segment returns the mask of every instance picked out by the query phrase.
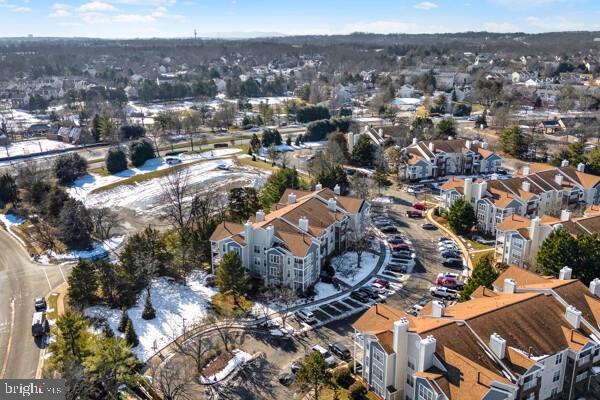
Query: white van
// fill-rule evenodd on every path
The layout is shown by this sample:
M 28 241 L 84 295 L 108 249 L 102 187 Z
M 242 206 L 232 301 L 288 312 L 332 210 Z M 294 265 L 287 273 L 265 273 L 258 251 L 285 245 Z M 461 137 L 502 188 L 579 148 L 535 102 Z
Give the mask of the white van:
M 312 348 L 313 351 L 318 351 L 323 357 L 328 366 L 334 366 L 336 363 L 334 356 L 326 349 L 323 347 L 319 345 L 314 345 Z

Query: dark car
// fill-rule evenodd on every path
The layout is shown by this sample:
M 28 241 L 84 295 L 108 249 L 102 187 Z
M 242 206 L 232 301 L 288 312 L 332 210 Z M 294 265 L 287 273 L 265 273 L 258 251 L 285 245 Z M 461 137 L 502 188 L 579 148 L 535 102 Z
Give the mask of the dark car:
M 396 233 L 399 231 L 396 228 L 390 225 L 388 226 L 386 226 L 380 229 L 382 233 Z
M 39 298 L 35 298 L 34 301 L 34 306 L 36 311 L 41 311 L 46 310 L 47 306 L 47 304 L 45 298 L 41 297 Z
M 386 269 L 393 272 L 406 273 L 407 269 L 405 265 L 402 265 L 390 263 L 387 267 Z
M 285 386 L 289 386 L 294 382 L 296 378 L 294 374 L 290 373 L 283 373 L 278 376 L 278 380 L 281 384 Z
M 365 303 L 369 301 L 369 297 L 364 291 L 356 290 L 358 291 L 353 291 L 350 295 L 351 298 L 357 300 L 357 301 Z
M 379 299 L 379 295 L 376 291 L 369 287 L 361 287 L 361 288 L 357 290 L 366 294 L 366 295 L 372 299 Z
M 444 259 L 442 263 L 444 266 L 454 268 L 461 268 L 463 267 L 463 263 L 461 260 L 457 259 Z
M 406 212 L 407 216 L 407 217 L 412 218 L 423 218 L 423 216 L 421 212 L 419 211 L 414 211 L 410 210 Z
M 456 251 L 445 251 L 441 253 L 441 256 L 444 258 L 461 258 L 461 253 Z
M 438 228 L 434 225 L 430 223 L 424 223 L 426 224 L 422 224 L 421 227 L 426 230 L 437 230 Z
M 330 343 L 328 347 L 329 347 L 330 352 L 337 356 L 338 357 L 343 360 L 347 360 L 351 357 L 351 353 L 349 349 L 343 344 L 339 342 L 333 342 L 335 343 Z
M 406 251 L 401 252 L 397 251 L 399 252 L 392 252 L 392 261 L 393 259 L 404 260 L 414 260 L 413 253 L 409 251 L 404 252 Z

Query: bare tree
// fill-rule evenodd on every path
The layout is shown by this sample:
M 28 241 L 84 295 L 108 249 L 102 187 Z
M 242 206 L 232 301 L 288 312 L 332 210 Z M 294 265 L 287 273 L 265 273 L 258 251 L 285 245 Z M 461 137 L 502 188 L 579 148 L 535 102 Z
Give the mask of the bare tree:
M 172 365 L 173 361 L 167 361 L 167 365 L 162 366 L 160 365 L 151 367 L 152 386 L 157 390 L 162 397 L 163 400 L 180 400 L 193 399 L 192 390 L 191 386 L 193 379 L 187 367 L 181 363 L 177 365 Z
M 276 145 L 271 145 L 268 149 L 267 151 L 269 159 L 271 160 L 273 166 L 276 165 L 277 160 L 280 158 L 280 154 L 277 150 L 275 146 Z
M 90 215 L 94 228 L 94 232 L 97 237 L 100 241 L 105 241 L 111 238 L 111 234 L 113 229 L 119 226 L 119 219 L 117 214 L 109 208 L 104 207 L 102 208 L 98 208 L 90 209 Z
M 356 172 L 350 179 L 350 185 L 355 195 L 356 196 L 363 199 L 368 199 L 370 192 L 370 187 L 371 183 L 368 177 L 364 173 Z
M 45 250 L 52 251 L 57 249 L 57 244 L 56 240 L 57 236 L 55 230 L 47 223 L 40 219 L 35 223 L 31 225 L 31 229 L 36 240 L 44 252 Z
M 357 264 L 356 269 L 359 270 L 361 269 L 362 256 L 364 252 L 370 249 L 371 245 L 371 237 L 367 232 L 361 231 L 351 230 L 349 237 L 350 241 L 349 248 L 357 254 Z
M 218 320 L 213 317 L 209 319 L 209 322 L 213 328 L 214 328 L 227 352 L 231 350 L 230 346 L 234 340 L 234 331 L 236 326 L 239 322 L 239 315 L 235 315 L 225 320 Z
M 278 312 L 279 316 L 281 317 L 282 323 L 282 327 L 285 328 L 287 318 L 293 314 L 292 307 L 298 300 L 298 296 L 296 292 L 292 288 L 282 286 L 278 288 L 274 291 L 275 295 L 275 299 L 281 307 Z
M 190 339 L 182 341 L 180 337 L 173 341 L 176 353 L 185 356 L 193 361 L 195 370 L 197 375 L 200 376 L 204 367 L 204 363 L 206 354 L 211 348 L 211 344 L 208 336 L 204 333 L 199 333 Z

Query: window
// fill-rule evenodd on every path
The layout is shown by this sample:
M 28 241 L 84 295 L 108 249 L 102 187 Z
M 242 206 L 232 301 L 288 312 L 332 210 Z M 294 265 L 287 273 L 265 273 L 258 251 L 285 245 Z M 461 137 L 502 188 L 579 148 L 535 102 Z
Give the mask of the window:
M 557 354 L 555 361 L 555 365 L 561 364 L 562 362 L 563 357 L 563 353 L 558 353 L 560 354 Z
M 407 375 L 406 383 L 411 387 L 415 386 L 414 385 L 414 379 L 411 375 Z
M 380 363 L 383 363 L 383 358 L 382 354 L 378 350 L 374 349 L 373 356 L 374 359 Z
M 423 385 L 419 385 L 418 394 L 418 399 L 421 400 L 432 400 L 434 399 L 433 392 L 429 389 Z
M 269 259 L 271 263 L 276 264 L 280 264 L 281 260 L 281 256 L 276 254 L 271 254 Z
M 553 376 L 553 382 L 556 382 L 560 380 L 561 373 L 560 371 L 556 371 Z
M 558 387 L 557 389 L 556 387 L 552 389 L 551 393 L 551 397 L 553 397 L 557 396 L 558 392 Z
M 375 364 L 372 365 L 373 371 L 373 376 L 377 378 L 378 380 L 383 381 L 383 373 L 382 369 Z
M 415 366 L 414 361 L 413 361 L 409 359 L 408 362 L 408 368 L 412 370 L 415 370 Z
M 254 252 L 255 254 L 259 254 L 261 253 L 261 249 L 260 246 L 255 245 L 254 248 Z

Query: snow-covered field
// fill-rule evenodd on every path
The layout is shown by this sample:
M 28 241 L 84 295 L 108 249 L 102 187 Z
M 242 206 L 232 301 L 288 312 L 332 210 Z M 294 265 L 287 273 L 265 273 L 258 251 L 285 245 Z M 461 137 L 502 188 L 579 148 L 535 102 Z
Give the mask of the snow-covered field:
M 133 350 L 140 360 L 146 360 L 158 350 L 169 343 L 175 338 L 183 334 L 184 328 L 189 329 L 206 316 L 211 297 L 216 294 L 216 291 L 203 285 L 204 274 L 196 273 L 189 276 L 187 285 L 172 282 L 164 278 L 159 278 L 153 281 L 151 292 L 151 297 L 156 313 L 156 319 L 146 321 L 141 317 L 147 292 L 142 292 L 135 306 L 128 310 L 128 315 L 132 321 L 140 342 Z M 123 336 L 117 329 L 121 315 L 121 311 L 117 309 L 110 309 L 104 306 L 95 306 L 84 309 L 85 316 L 105 318 L 115 334 Z
M 331 264 L 336 272 L 335 277 L 347 284 L 353 286 L 368 276 L 375 268 L 379 259 L 379 256 L 370 252 L 363 252 L 361 258 L 361 268 L 357 269 L 357 262 L 358 258 L 356 252 L 348 252 L 340 256 L 335 257 L 331 260 Z
M 11 143 L 10 145 L 0 147 L 0 157 L 10 157 L 31 155 L 47 151 L 73 148 L 73 145 L 57 141 L 45 139 L 38 139 L 34 140 L 31 140 L 20 142 Z

